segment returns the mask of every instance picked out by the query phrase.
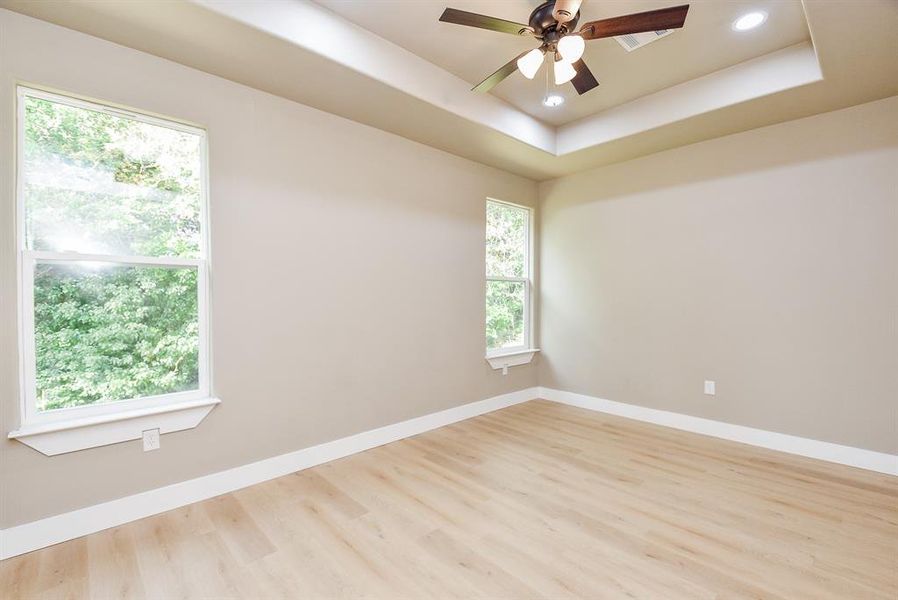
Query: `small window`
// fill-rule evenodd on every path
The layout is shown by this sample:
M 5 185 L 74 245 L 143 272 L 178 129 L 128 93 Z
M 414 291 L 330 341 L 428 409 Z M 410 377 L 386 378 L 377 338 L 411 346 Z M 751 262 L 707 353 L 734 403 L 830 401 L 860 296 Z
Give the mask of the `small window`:
M 531 345 L 530 321 L 531 307 L 531 209 L 493 200 L 488 200 L 486 210 L 486 342 L 487 356 L 529 349 Z
M 62 421 L 209 397 L 206 300 L 207 278 L 205 132 L 177 123 L 22 87 L 18 91 L 18 191 L 24 422 L 30 424 Z

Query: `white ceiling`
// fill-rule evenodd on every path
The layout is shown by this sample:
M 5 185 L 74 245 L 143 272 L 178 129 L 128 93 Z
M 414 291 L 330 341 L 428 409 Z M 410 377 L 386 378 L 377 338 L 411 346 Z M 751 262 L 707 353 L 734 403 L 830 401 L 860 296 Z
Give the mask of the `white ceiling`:
M 567 100 L 561 107 L 547 108 L 541 102 L 545 94 L 547 66 L 531 81 L 516 72 L 490 92 L 530 115 L 552 125 L 562 125 L 675 85 L 810 39 L 801 0 L 584 0 L 579 23 L 686 3 L 690 6 L 685 27 L 671 35 L 630 53 L 612 39 L 589 41 L 584 59 L 601 84 L 580 98 L 570 84 L 549 87 Z M 439 22 L 439 17 L 446 6 L 527 24 L 530 12 L 541 2 L 534 0 L 313 0 L 319 4 L 352 22 L 400 46 L 474 85 L 521 52 L 536 45 L 533 39 Z M 737 17 L 752 10 L 765 10 L 769 15 L 766 25 L 748 32 L 735 33 L 730 26 Z
M 628 55 L 611 40 L 589 42 L 605 47 L 595 52 L 619 54 L 614 60 L 588 57 L 602 84 L 588 101 L 609 102 L 596 112 L 575 100 L 566 104 L 568 110 L 587 110 L 579 119 L 556 126 L 496 95 L 471 93 L 471 83 L 498 67 L 495 60 L 482 60 L 480 67 L 462 59 L 459 67 L 472 69 L 466 79 L 309 0 L 42 0 L 0 0 L 0 6 L 192 67 L 538 181 L 703 140 L 898 95 L 898 0 L 803 0 L 801 4 L 812 39 L 769 52 L 804 36 L 805 26 L 799 19 L 763 43 L 756 41 L 779 26 L 798 5 L 791 0 L 770 3 L 771 20 L 751 36 L 737 37 L 727 29 L 732 18 L 724 11 L 743 0 L 694 1 L 685 29 Z M 468 41 L 476 34 L 491 46 L 520 43 L 517 38 L 435 22 L 442 5 L 420 4 L 433 10 L 431 23 L 441 31 Z M 678 3 L 589 0 L 586 19 Z M 448 0 L 448 5 L 517 19 L 523 0 L 469 2 Z M 391 7 L 393 14 L 419 9 L 419 0 L 390 5 L 391 0 L 371 0 L 370 5 Z M 757 57 L 717 70 L 717 66 L 759 53 Z M 513 80 L 499 91 L 513 93 Z M 653 91 L 644 85 L 669 85 Z M 603 13 L 591 14 L 600 1 Z M 522 89 L 522 99 L 530 100 L 530 92 Z M 752 7 L 764 5 L 768 0 L 755 0 Z

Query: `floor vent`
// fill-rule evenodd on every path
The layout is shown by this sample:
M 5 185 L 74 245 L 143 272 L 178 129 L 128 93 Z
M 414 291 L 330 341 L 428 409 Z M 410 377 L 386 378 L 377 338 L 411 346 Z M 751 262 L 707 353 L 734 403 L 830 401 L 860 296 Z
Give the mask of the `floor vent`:
M 644 46 L 652 42 L 672 34 L 674 30 L 661 30 L 655 31 L 618 36 L 614 38 L 619 42 L 621 46 L 629 52 Z

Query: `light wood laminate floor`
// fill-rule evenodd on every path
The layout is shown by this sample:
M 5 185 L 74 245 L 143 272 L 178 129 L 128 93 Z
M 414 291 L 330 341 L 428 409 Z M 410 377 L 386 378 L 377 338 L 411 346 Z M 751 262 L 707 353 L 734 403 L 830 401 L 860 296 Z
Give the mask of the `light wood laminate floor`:
M 898 597 L 898 478 L 791 456 L 542 401 L 531 401 L 220 497 L 1 562 L 0 598 L 386 598 L 596 598 L 701 599 L 706 598 L 869 599 Z

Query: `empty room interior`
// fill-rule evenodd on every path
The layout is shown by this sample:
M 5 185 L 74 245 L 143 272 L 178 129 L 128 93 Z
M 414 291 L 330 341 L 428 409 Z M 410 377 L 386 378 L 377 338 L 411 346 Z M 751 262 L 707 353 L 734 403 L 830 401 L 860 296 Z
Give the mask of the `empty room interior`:
M 883 0 L 338 0 L 0 0 L 0 599 L 650 599 L 895 600 L 898 596 L 898 1 Z

